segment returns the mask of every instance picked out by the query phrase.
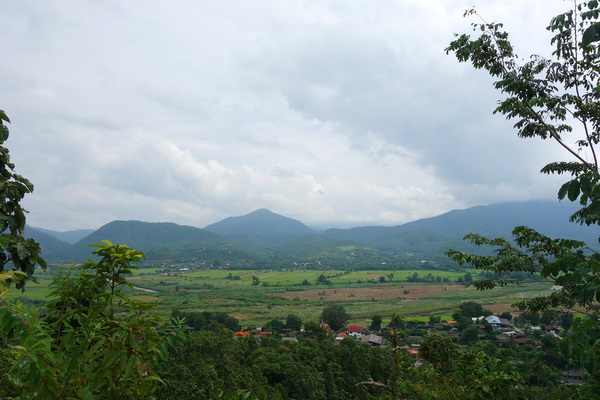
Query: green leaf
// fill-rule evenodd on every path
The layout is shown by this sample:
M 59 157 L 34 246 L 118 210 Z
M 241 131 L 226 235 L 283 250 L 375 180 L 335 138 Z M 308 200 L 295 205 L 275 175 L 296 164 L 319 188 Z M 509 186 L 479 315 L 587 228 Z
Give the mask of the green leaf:
M 574 201 L 579 197 L 580 191 L 580 186 L 579 181 L 575 180 L 573 180 L 572 182 L 571 180 L 568 190 L 568 198 L 570 201 Z
M 592 184 L 590 180 L 587 176 L 582 176 L 579 180 L 582 193 L 589 196 L 592 192 Z
M 9 136 L 9 132 L 8 127 L 2 124 L 0 124 L 0 142 L 3 142 L 7 140 Z
M 581 41 L 582 46 L 588 46 L 592 43 L 595 42 L 600 41 L 600 22 L 597 22 L 586 29 L 583 34 L 582 39 L 582 43 Z
M 562 185 L 558 193 L 558 199 L 560 200 L 564 199 L 568 192 L 571 181 L 569 181 Z
M 3 120 L 10 123 L 10 121 L 4 110 L 0 110 L 0 121 Z M 1 125 L 1 121 L 0 123 Z

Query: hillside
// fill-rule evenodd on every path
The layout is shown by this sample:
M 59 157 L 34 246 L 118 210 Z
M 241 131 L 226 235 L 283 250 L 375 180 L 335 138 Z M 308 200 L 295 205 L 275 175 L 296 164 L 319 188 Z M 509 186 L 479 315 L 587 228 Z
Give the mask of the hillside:
M 64 262 L 78 262 L 89 256 L 92 249 L 88 246 L 106 239 L 114 243 L 125 244 L 130 247 L 145 252 L 147 262 L 181 261 L 185 259 L 203 260 L 211 262 L 215 260 L 222 262 L 233 259 L 238 260 L 259 258 L 260 254 L 232 243 L 228 240 L 216 234 L 194 227 L 178 225 L 173 223 L 152 223 L 137 221 L 114 221 L 103 226 L 62 252 L 52 254 L 52 259 L 60 259 Z
M 68 244 L 73 244 L 82 239 L 86 236 L 94 232 L 94 229 L 83 229 L 67 231 L 55 231 L 37 227 L 27 226 L 27 228 L 42 232 L 48 235 Z
M 230 217 L 223 220 L 207 226 L 203 229 L 227 237 L 235 236 L 239 238 L 244 236 L 276 238 L 305 235 L 310 234 L 315 234 L 316 232 L 299 221 L 294 219 L 288 218 L 272 212 L 266 209 L 260 209 L 245 215 L 236 217 Z
M 70 244 L 64 241 L 60 240 L 52 235 L 43 231 L 38 228 L 34 228 L 30 226 L 26 226 L 24 234 L 26 237 L 34 239 L 35 241 L 39 243 L 43 251 L 43 256 L 46 257 L 50 254 L 53 254 L 62 252 L 69 248 Z
M 347 229 L 329 229 L 322 234 L 334 238 L 351 240 L 383 251 L 400 252 L 412 252 L 424 254 L 442 254 L 448 248 L 469 248 L 462 239 L 467 234 L 472 232 L 491 237 L 510 237 L 513 228 L 520 225 L 529 226 L 550 237 L 559 237 L 583 240 L 590 244 L 597 243 L 597 228 L 581 226 L 568 222 L 569 217 L 577 208 L 573 203 L 533 201 L 531 202 L 509 203 L 485 206 L 478 206 L 463 210 L 456 210 L 431 218 L 423 219 L 392 227 L 363 227 Z
M 592 245 L 597 244 L 597 230 L 592 227 L 584 227 L 568 222 L 568 217 L 577 207 L 571 203 L 547 202 L 536 201 L 473 207 L 465 210 L 455 210 L 438 216 L 391 227 L 375 226 L 346 229 L 329 229 L 319 234 L 299 221 L 262 209 L 243 216 L 226 218 L 203 229 L 171 223 L 152 223 L 136 221 L 116 221 L 109 223 L 72 245 L 29 227 L 27 233 L 41 243 L 47 261 L 64 263 L 81 261 L 90 255 L 89 245 L 105 240 L 126 244 L 145 253 L 149 263 L 198 260 L 208 264 L 230 262 L 237 266 L 284 266 L 294 262 L 340 268 L 374 268 L 382 265 L 414 267 L 422 265 L 448 267 L 454 264 L 443 255 L 448 248 L 479 253 L 483 251 L 462 240 L 467 233 L 473 232 L 492 237 L 510 237 L 511 230 L 518 225 L 527 225 L 551 237 L 562 237 L 583 240 Z

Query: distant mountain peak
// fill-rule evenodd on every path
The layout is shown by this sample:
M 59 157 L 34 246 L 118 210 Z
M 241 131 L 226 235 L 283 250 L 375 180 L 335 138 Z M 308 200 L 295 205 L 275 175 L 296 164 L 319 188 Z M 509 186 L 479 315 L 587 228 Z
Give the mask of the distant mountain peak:
M 206 226 L 205 230 L 225 236 L 261 236 L 265 237 L 274 236 L 293 236 L 311 234 L 315 234 L 316 232 L 299 221 L 294 219 L 282 216 L 267 209 L 261 208 L 242 216 L 234 217 L 230 217 L 216 223 Z

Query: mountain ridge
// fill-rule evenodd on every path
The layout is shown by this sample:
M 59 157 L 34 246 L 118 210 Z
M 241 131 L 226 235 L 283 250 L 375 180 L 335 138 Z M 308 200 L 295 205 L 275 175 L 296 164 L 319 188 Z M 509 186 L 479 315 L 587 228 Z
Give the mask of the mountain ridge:
M 230 217 L 202 229 L 168 222 L 112 221 L 73 244 L 48 239 L 48 233 L 27 229 L 38 237 L 45 254 L 58 262 L 82 261 L 92 252 L 89 245 L 104 240 L 125 244 L 144 252 L 148 261 L 156 262 L 197 259 L 209 264 L 228 262 L 234 265 L 266 265 L 278 262 L 325 260 L 331 265 L 359 266 L 363 263 L 399 263 L 427 259 L 435 263 L 450 264 L 444 253 L 450 248 L 466 251 L 479 250 L 461 239 L 468 233 L 472 232 L 491 237 L 509 237 L 513 228 L 518 225 L 529 226 L 548 236 L 570 238 L 597 244 L 597 230 L 592 227 L 584 227 L 568 222 L 568 218 L 578 207 L 570 203 L 534 201 L 471 207 L 463 210 L 454 210 L 435 217 L 422 219 L 395 226 L 369 226 L 344 229 L 334 228 L 319 233 L 297 220 L 280 215 L 266 209 L 260 209 L 239 217 Z

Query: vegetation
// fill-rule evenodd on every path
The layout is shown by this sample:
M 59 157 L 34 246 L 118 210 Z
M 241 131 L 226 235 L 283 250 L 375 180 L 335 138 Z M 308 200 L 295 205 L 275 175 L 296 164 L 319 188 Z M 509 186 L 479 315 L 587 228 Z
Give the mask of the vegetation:
M 467 35 L 460 35 L 446 50 L 455 54 L 459 61 L 470 62 L 476 68 L 481 68 L 497 79 L 494 86 L 506 95 L 495 111 L 516 120 L 515 127 L 520 137 L 552 140 L 569 154 L 570 161 L 553 162 L 542 168 L 542 173 L 566 175 L 571 177 L 558 191 L 558 198 L 579 202 L 580 208 L 571 216 L 570 221 L 584 225 L 600 225 L 600 174 L 597 151 L 600 140 L 599 42 L 600 12 L 597 0 L 576 4 L 575 9 L 554 17 L 548 28 L 554 35 L 551 41 L 553 52 L 547 59 L 537 54 L 521 66 L 506 32 L 502 30 L 502 24 L 480 23 L 473 26 L 482 33 L 474 39 Z M 514 244 L 502 238 L 490 239 L 473 233 L 465 237 L 474 244 L 496 247 L 495 254 L 491 256 L 481 256 L 450 250 L 449 256 L 460 263 L 495 273 L 495 277 L 477 282 L 474 286 L 484 290 L 517 282 L 506 277 L 506 273 L 516 271 L 539 275 L 554 281 L 558 289 L 550 294 L 519 302 L 518 306 L 534 312 L 559 307 L 582 310 L 590 317 L 575 323 L 575 334 L 570 340 L 572 351 L 593 382 L 600 383 L 600 358 L 598 314 L 600 310 L 600 254 L 581 241 L 565 239 L 552 239 L 528 227 L 520 226 L 513 231 Z M 472 10 L 466 13 L 472 15 L 477 13 Z
M 105 242 L 93 253 L 99 257 L 99 262 L 89 261 L 79 266 L 73 265 L 56 274 L 52 284 L 52 291 L 46 315 L 39 315 L 36 310 L 19 303 L 10 303 L 3 300 L 0 315 L 2 338 L 7 345 L 5 376 L 9 378 L 13 386 L 10 390 L 24 398 L 45 399 L 88 398 L 123 399 L 145 398 L 155 391 L 159 382 L 155 369 L 159 358 L 167 355 L 168 344 L 178 337 L 182 338 L 182 331 L 176 327 L 156 329 L 162 322 L 158 316 L 148 312 L 148 305 L 134 301 L 124 294 L 122 288 L 127 285 L 126 276 L 131 275 L 133 264 L 141 259 L 142 254 L 123 245 L 115 245 Z
M 515 229 L 515 242 L 469 234 L 473 244 L 496 246 L 495 253 L 448 252 L 452 259 L 484 271 L 486 276 L 467 271 L 406 270 L 397 266 L 407 258 L 393 258 L 395 265 L 382 264 L 382 255 L 347 242 L 311 237 L 303 244 L 328 243 L 332 253 L 320 254 L 317 272 L 298 267 L 290 256 L 274 255 L 278 268 L 255 269 L 243 244 L 229 247 L 214 235 L 189 231 L 212 242 L 211 249 L 192 247 L 181 237 L 179 249 L 202 253 L 212 261 L 185 260 L 153 270 L 133 272 L 143 256 L 140 251 L 106 241 L 95 245 L 92 259 L 37 275 L 50 281 L 44 293 L 27 304 L 7 297 L 10 286 L 22 287 L 37 265 L 44 267 L 38 244 L 22 237 L 25 219 L 19 200 L 34 187 L 25 179 L 13 173 L 6 148 L 0 147 L 3 170 L 0 180 L 3 199 L 0 265 L 0 397 L 27 399 L 165 399 L 197 398 L 248 399 L 472 399 L 476 398 L 521 399 L 590 398 L 597 393 L 599 378 L 600 255 L 581 241 L 549 238 L 526 226 Z M 559 196 L 581 204 L 571 220 L 585 225 L 600 225 L 600 178 L 595 147 L 600 141 L 598 100 L 599 2 L 590 1 L 552 20 L 554 53 L 551 59 L 535 57 L 521 67 L 501 24 L 475 24 L 482 34 L 475 40 L 462 34 L 447 49 L 499 79 L 495 86 L 508 95 L 496 110 L 515 119 L 520 136 L 554 140 L 572 155 L 576 161 L 551 163 L 542 172 L 571 175 L 571 179 L 560 188 Z M 519 297 L 524 289 L 506 286 L 537 275 L 544 279 L 530 283 L 529 291 L 556 285 L 556 289 L 515 303 L 527 311 L 515 311 L 517 330 L 509 320 L 514 315 L 506 310 L 498 316 L 479 302 L 482 295 L 461 285 L 471 283 L 478 289 L 495 289 L 487 295 Z M 369 335 L 364 342 L 340 335 L 351 321 L 381 335 Z M 563 138 L 576 129 L 564 122 L 572 120 L 581 123 L 582 137 L 575 143 L 589 154 L 586 158 Z M 239 314 L 261 313 L 262 329 L 240 323 Z M 579 368 L 585 368 L 584 384 L 577 386 L 562 385 Z M 395 314 L 405 306 L 407 298 L 414 302 L 406 312 L 428 314 L 414 320 Z M 0 145 L 8 138 L 7 116 L 0 111 Z M 367 266 L 368 271 L 354 271 L 364 257 L 377 260 Z M 152 311 L 149 302 L 162 302 L 163 318 Z M 334 270 L 336 263 L 351 260 L 349 268 Z M 230 269 L 233 258 L 241 265 L 239 270 Z M 420 310 L 416 300 L 429 303 Z M 394 241 L 394 235 L 386 237 L 388 245 Z M 131 240 L 141 240 L 139 230 Z
M 350 317 L 343 306 L 339 305 L 331 305 L 324 309 L 321 315 L 321 320 L 327 324 L 332 330 L 337 331 L 343 328 L 346 322 Z
M 0 293 L 7 291 L 12 280 L 18 288 L 24 287 L 26 280 L 33 275 L 37 264 L 45 269 L 45 262 L 40 256 L 41 248 L 33 239 L 25 239 L 23 235 L 25 227 L 25 211 L 20 204 L 25 195 L 33 191 L 33 185 L 25 178 L 14 172 L 14 165 L 10 161 L 9 151 L 4 145 L 9 136 L 9 131 L 5 123 L 11 123 L 4 110 L 0 110 Z

